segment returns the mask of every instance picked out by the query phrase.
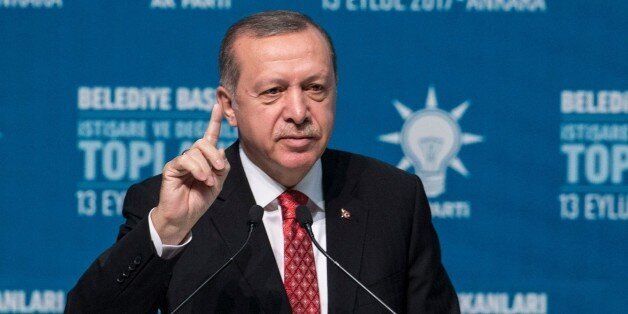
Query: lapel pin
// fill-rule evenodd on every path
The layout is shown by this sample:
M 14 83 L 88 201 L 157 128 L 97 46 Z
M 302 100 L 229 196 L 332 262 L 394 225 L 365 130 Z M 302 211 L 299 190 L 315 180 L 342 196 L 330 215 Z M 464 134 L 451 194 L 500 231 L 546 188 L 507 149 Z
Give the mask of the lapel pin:
M 341 218 L 346 219 L 350 219 L 351 217 L 351 213 L 347 210 L 346 210 L 343 208 L 341 208 Z

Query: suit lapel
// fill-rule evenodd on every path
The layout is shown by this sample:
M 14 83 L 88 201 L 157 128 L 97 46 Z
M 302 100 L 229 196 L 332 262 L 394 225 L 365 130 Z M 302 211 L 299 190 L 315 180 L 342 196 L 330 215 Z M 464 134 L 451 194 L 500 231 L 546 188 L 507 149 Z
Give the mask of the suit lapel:
M 340 158 L 339 153 L 328 149 L 322 157 L 323 173 L 323 186 L 325 203 L 326 221 L 327 251 L 331 257 L 335 259 L 353 275 L 359 278 L 368 212 L 367 207 L 359 200 L 352 195 L 357 181 L 357 175 L 348 174 L 350 158 Z M 357 290 L 357 285 L 335 265 L 328 263 L 327 271 L 328 283 L 328 296 L 329 308 L 336 312 L 352 312 L 354 308 Z M 343 210 L 350 213 L 351 218 L 343 218 L 341 214 Z
M 207 270 L 203 277 L 214 271 L 236 251 L 245 240 L 248 229 L 248 211 L 255 201 L 242 167 L 239 155 L 239 147 L 237 142 L 225 151 L 231 165 L 231 169 L 222 191 L 206 215 L 202 217 L 193 232 L 196 243 L 192 262 L 198 269 Z M 323 179 L 323 189 L 326 217 L 327 252 L 353 275 L 359 278 L 368 210 L 364 204 L 352 195 L 355 188 L 357 175 L 349 172 L 350 156 L 340 156 L 338 152 L 329 149 L 322 155 Z M 264 226 L 261 223 L 253 233 L 249 244 L 234 261 L 264 312 L 275 313 L 290 313 L 290 306 Z M 328 263 L 327 272 L 329 309 L 333 312 L 353 312 L 358 286 L 333 264 Z M 199 278 L 200 273 L 195 272 L 181 278 L 189 284 Z M 218 248 L 215 242 L 217 238 L 225 242 L 226 250 Z M 342 209 L 350 212 L 350 219 L 341 218 Z M 182 290 L 177 299 L 189 294 Z M 211 229 L 217 230 L 217 236 L 212 236 Z
M 228 248 L 230 257 L 245 241 L 248 230 L 248 211 L 255 201 L 242 167 L 237 142 L 225 152 L 231 165 L 231 169 L 222 191 L 217 200 L 210 210 L 211 221 Z M 253 232 L 249 243 L 234 261 L 246 280 L 265 311 L 270 312 L 277 312 L 289 304 L 277 265 L 263 224 L 261 224 Z

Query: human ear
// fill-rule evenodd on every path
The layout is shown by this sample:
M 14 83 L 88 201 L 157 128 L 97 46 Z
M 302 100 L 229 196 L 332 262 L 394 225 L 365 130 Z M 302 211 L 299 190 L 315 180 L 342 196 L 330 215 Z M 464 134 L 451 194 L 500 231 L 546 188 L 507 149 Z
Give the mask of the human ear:
M 223 110 L 223 114 L 228 123 L 233 127 L 237 127 L 237 121 L 234 110 L 237 105 L 235 101 L 235 95 L 230 93 L 225 87 L 219 86 L 216 92 L 216 97 L 218 102 L 222 106 Z

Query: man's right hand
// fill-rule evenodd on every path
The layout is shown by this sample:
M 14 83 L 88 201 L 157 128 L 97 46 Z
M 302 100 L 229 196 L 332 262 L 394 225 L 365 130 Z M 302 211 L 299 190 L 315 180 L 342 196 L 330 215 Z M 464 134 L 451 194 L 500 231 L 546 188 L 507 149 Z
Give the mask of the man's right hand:
M 216 146 L 220 133 L 222 114 L 222 109 L 219 104 L 215 104 L 212 110 L 209 125 L 203 137 L 194 143 L 192 147 L 181 155 L 168 162 L 164 167 L 158 206 L 152 211 L 151 218 L 154 226 L 163 244 L 172 245 L 180 244 L 186 237 L 196 223 L 218 196 L 222 188 L 230 168 L 223 149 L 218 150 Z

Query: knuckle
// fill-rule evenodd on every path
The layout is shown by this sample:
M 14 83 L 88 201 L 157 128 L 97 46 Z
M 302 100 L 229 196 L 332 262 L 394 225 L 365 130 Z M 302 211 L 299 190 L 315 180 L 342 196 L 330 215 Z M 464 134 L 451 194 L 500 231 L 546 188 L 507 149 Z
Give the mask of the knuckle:
M 212 145 L 208 142 L 206 146 L 205 147 L 208 151 L 213 153 L 217 151 L 216 147 L 213 145 Z M 207 138 L 206 141 L 208 141 Z
M 201 166 L 204 159 L 202 152 L 199 150 L 195 150 L 192 155 L 191 158 L 192 159 L 197 163 L 201 164 Z
M 182 156 L 179 156 L 170 161 L 171 166 L 174 168 L 179 168 L 183 166 L 183 165 L 186 161 L 188 157 L 189 156 L 184 155 L 180 155 Z
M 206 139 L 209 140 L 214 141 L 212 142 L 217 142 L 218 140 L 218 136 L 215 135 L 215 134 L 211 134 L 207 136 Z
M 191 162 L 191 159 L 187 156 L 183 156 L 179 158 L 178 157 L 177 162 L 178 168 L 182 168 L 190 170 L 193 166 L 193 162 Z
M 191 171 L 196 169 L 199 167 L 191 160 L 192 159 L 188 157 L 181 160 L 181 163 L 180 163 L 182 167 Z
M 165 163 L 162 169 L 162 173 L 164 173 L 169 169 L 173 168 L 172 161 L 167 161 L 169 162 Z
M 209 165 L 207 161 L 204 159 L 200 161 L 200 164 L 203 170 L 208 172 L 211 171 L 211 165 Z

